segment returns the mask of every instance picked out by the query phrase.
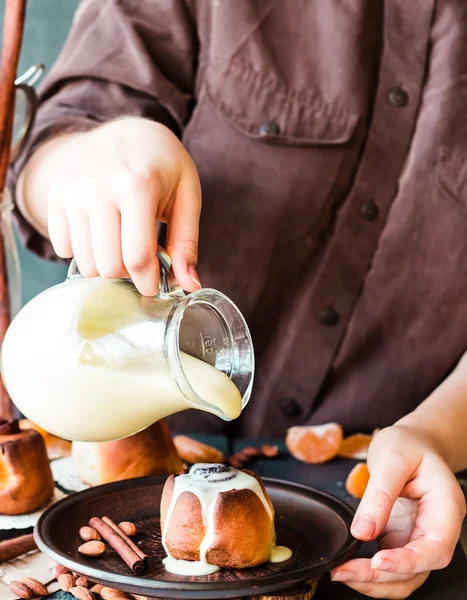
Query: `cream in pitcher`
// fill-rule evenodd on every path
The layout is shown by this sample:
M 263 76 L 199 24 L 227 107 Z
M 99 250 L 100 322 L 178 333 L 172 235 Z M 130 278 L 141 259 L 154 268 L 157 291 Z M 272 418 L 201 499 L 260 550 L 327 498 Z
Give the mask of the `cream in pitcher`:
M 72 272 L 66 282 L 43 292 L 24 307 L 9 326 L 2 348 L 2 374 L 11 399 L 27 417 L 51 433 L 71 440 L 102 441 L 124 437 L 135 433 L 161 418 L 189 408 L 196 408 L 213 413 L 226 420 L 237 418 L 251 393 L 254 369 L 254 358 L 250 334 L 242 316 L 230 300 L 217 291 L 205 289 L 186 295 L 174 283 L 168 256 L 159 248 L 161 267 L 161 293 L 155 298 L 142 297 L 132 283 L 125 280 L 86 279 Z

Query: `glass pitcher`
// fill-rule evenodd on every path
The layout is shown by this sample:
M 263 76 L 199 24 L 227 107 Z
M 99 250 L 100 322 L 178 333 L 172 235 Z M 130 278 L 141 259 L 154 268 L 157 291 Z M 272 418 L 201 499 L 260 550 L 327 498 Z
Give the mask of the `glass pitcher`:
M 81 276 L 73 261 L 64 283 L 43 292 L 24 307 L 10 325 L 2 349 L 2 376 L 14 403 L 30 419 L 53 434 L 69 439 L 85 441 L 103 441 L 133 434 L 161 418 L 182 410 L 194 408 L 215 414 L 226 421 L 236 418 L 250 398 L 254 373 L 254 355 L 251 337 L 245 321 L 237 307 L 224 294 L 212 289 L 201 289 L 187 295 L 176 283 L 168 254 L 160 247 L 158 253 L 161 275 L 160 293 L 154 298 L 143 297 L 130 280 L 87 279 Z

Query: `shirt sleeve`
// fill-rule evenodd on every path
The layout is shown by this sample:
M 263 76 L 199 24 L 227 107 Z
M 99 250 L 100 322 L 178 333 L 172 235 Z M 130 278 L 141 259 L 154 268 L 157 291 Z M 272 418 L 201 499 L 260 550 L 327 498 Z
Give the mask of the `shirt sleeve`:
M 39 92 L 39 104 L 34 128 L 22 153 L 10 168 L 8 183 L 14 194 L 17 179 L 26 162 L 39 145 L 57 135 L 72 131 L 84 131 L 115 118 L 126 116 L 140 116 L 163 123 L 179 136 L 189 118 L 193 101 L 198 45 L 195 23 L 187 0 L 82 0 L 77 10 L 66 44 Z M 58 260 L 49 241 L 33 228 L 16 207 L 14 213 L 20 236 L 27 248 L 46 259 Z

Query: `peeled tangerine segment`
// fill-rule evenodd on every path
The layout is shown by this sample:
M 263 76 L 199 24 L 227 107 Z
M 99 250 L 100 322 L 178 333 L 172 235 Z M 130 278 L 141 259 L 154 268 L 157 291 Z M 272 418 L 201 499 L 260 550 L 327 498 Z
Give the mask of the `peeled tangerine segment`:
M 368 455 L 368 449 L 370 444 L 373 439 L 371 435 L 361 433 L 357 433 L 344 439 L 341 445 L 339 452 L 339 457 L 362 460 L 366 460 Z
M 352 469 L 347 478 L 346 483 L 346 489 L 348 493 L 356 498 L 361 499 L 363 496 L 367 486 L 370 476 L 370 474 L 366 463 L 359 463 Z
M 334 458 L 338 453 L 342 443 L 343 437 L 343 432 L 341 426 L 335 422 L 316 426 L 298 426 L 290 428 L 287 433 L 286 442 L 287 447 L 291 454 L 297 459 L 303 462 L 313 464 L 318 464 L 326 462 Z

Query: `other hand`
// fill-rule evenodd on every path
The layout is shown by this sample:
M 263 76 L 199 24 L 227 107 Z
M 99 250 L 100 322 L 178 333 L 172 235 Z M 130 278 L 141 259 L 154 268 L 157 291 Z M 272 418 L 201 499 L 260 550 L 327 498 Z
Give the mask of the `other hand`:
M 466 512 L 466 505 L 464 495 L 454 475 L 431 439 L 405 426 L 396 425 L 378 432 L 370 447 L 368 461 L 370 479 L 354 519 L 351 530 L 355 537 L 364 541 L 370 541 L 379 537 L 379 552 L 371 559 L 353 559 L 333 570 L 331 576 L 334 581 L 340 581 L 357 591 L 374 598 L 401 599 L 406 598 L 426 580 L 430 571 L 446 567 L 450 562 L 459 537 Z

